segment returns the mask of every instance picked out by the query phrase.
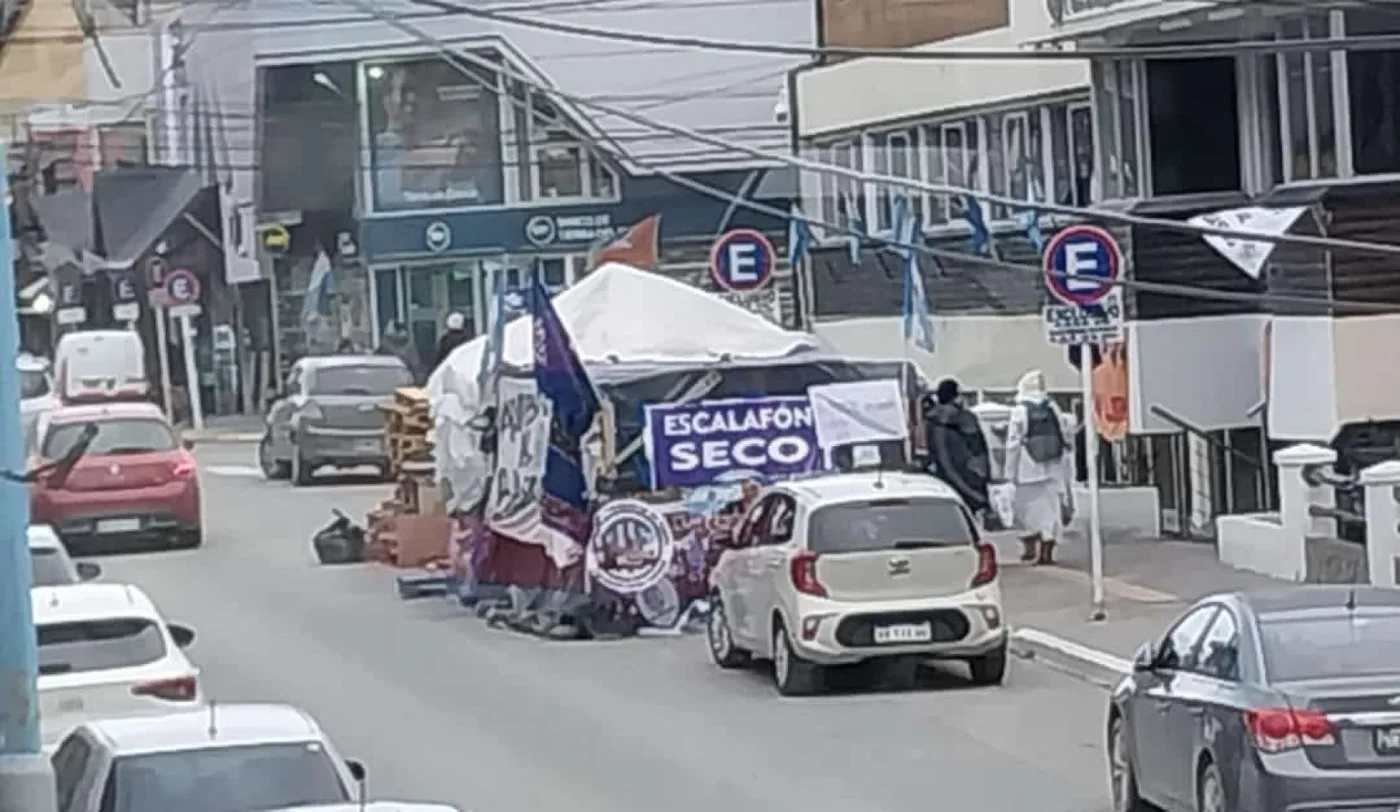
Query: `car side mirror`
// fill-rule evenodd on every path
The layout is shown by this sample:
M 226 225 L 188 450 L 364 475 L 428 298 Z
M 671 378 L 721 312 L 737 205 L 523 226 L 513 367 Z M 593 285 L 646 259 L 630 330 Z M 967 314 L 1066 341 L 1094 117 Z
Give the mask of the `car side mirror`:
M 367 782 L 367 770 L 363 762 L 353 759 L 345 759 L 347 769 L 351 777 L 356 782 L 356 800 L 362 810 L 367 800 L 366 780 Z
M 1145 642 L 1137 651 L 1133 660 L 1133 671 L 1139 673 L 1145 673 L 1154 671 L 1156 663 L 1156 653 L 1154 644 L 1151 642 Z
M 194 642 L 196 635 L 195 631 L 191 628 L 184 625 L 171 623 L 167 626 L 173 640 L 179 648 L 183 649 L 188 647 Z
M 86 582 L 95 580 L 101 577 L 102 569 L 100 565 L 92 562 L 83 561 L 75 563 L 75 570 L 78 577 L 81 581 Z

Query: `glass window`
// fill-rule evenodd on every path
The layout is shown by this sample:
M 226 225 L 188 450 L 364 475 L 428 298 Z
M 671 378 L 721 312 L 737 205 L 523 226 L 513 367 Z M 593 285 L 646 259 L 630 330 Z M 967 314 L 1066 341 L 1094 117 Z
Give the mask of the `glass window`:
M 1259 624 L 1264 662 L 1268 678 L 1272 682 L 1346 677 L 1351 679 L 1382 675 L 1392 676 L 1400 673 L 1400 612 L 1361 608 L 1350 614 L 1340 607 L 1335 610 L 1279 613 L 1261 616 Z
M 987 151 L 989 190 L 992 194 L 1003 195 L 1008 194 L 1007 179 L 1009 168 L 1007 164 L 1007 149 L 1005 124 L 1008 118 L 1006 114 L 997 113 L 987 116 L 985 120 L 988 140 Z M 1009 208 L 999 204 L 992 204 L 989 208 L 990 219 L 1003 219 L 1009 216 Z
M 1315 176 L 1325 178 L 1337 177 L 1337 145 L 1330 55 L 1325 53 L 1310 53 L 1306 55 L 1309 64 L 1312 93 L 1312 107 L 1316 137 L 1316 148 L 1317 158 Z M 1323 39 L 1327 35 L 1323 30 Z
M 863 552 L 896 549 L 907 545 L 911 548 L 923 546 L 959 546 L 974 543 L 976 534 L 963 507 L 956 500 L 931 498 L 890 498 L 827 506 L 816 509 L 810 521 L 808 545 L 813 552 L 824 553 Z
M 1100 197 L 1095 185 L 1095 144 L 1092 107 L 1087 104 L 1073 105 L 1069 108 L 1071 154 L 1074 166 L 1074 196 L 1073 205 L 1078 206 L 1088 206 Z
M 106 787 L 101 812 L 167 812 L 188 809 L 204 812 L 259 812 L 263 810 L 348 803 L 350 796 L 329 755 L 319 741 L 208 748 L 119 757 L 115 762 Z
M 311 377 L 309 395 L 390 395 L 399 387 L 413 385 L 412 375 L 404 366 L 387 364 L 363 365 L 346 364 L 317 368 Z
M 618 197 L 617 176 L 601 156 L 595 154 L 590 156 L 589 169 L 592 186 L 591 190 L 594 197 L 607 199 Z
M 892 189 L 887 183 L 871 183 L 874 193 L 874 231 L 889 231 L 892 226 Z M 873 164 L 872 173 L 879 175 L 892 175 L 888 139 L 885 135 L 869 136 L 867 140 Z
M 551 295 L 556 294 L 568 286 L 567 272 L 567 257 L 548 257 L 540 260 L 544 287 Z
M 434 57 L 430 59 L 381 63 L 365 67 L 365 82 L 371 143 L 370 150 L 374 207 L 380 211 L 498 204 L 503 201 L 500 107 L 496 76 L 481 70 L 476 77 L 464 75 L 457 65 Z
M 140 666 L 155 662 L 166 656 L 167 649 L 161 630 L 154 621 L 144 618 L 106 618 L 94 620 L 36 624 L 39 673 L 43 675 L 66 674 Z
M 1283 64 L 1284 80 L 1287 88 L 1288 118 L 1288 164 L 1290 180 L 1311 179 L 1314 175 L 1309 129 L 1309 108 L 1307 95 L 1307 70 L 1304 54 L 1298 53 L 1280 54 Z
M 858 182 L 846 176 L 835 175 L 836 210 L 840 213 L 834 224 L 842 226 L 850 226 L 854 220 L 853 215 L 860 211 L 863 201 L 863 196 L 860 192 Z M 853 142 L 841 142 L 832 146 L 832 164 L 839 167 L 858 170 L 861 166 L 860 155 Z
M 61 550 L 54 548 L 36 548 L 30 547 L 31 565 L 31 585 L 36 586 L 54 586 L 74 584 L 79 580 L 66 554 Z
M 1069 127 L 1069 118 L 1068 107 L 1064 105 L 1055 105 L 1050 110 L 1050 141 L 1053 186 L 1049 191 L 1053 201 L 1063 205 L 1074 205 L 1074 179 Z
M 538 184 L 538 199 L 567 198 L 581 197 L 585 194 L 584 163 L 584 151 L 582 146 L 574 143 L 561 143 L 538 147 L 534 152 Z
M 947 182 L 945 155 L 943 147 L 943 128 L 939 126 L 923 127 L 923 144 L 925 177 L 929 182 L 942 184 Z M 947 195 L 929 193 L 925 195 L 923 208 L 925 221 L 925 226 L 929 227 L 947 222 L 948 215 Z
M 1218 610 L 1216 606 L 1206 606 L 1194 610 L 1181 619 L 1164 638 L 1156 654 L 1156 663 L 1159 667 L 1170 670 L 1181 669 L 1189 669 L 1192 665 L 1192 656 L 1199 641 L 1213 616 Z
M 107 419 L 96 422 L 98 431 L 87 451 L 91 455 L 133 454 L 155 451 L 167 451 L 176 448 L 176 441 L 168 426 L 158 419 L 135 418 L 131 419 Z M 77 442 L 88 424 L 84 422 L 52 424 L 43 444 L 42 456 L 49 459 L 59 459 Z
M 890 174 L 896 177 L 905 178 L 914 178 L 918 177 L 916 170 L 917 157 L 914 151 L 910 132 L 898 132 L 889 134 L 887 143 L 890 157 Z M 896 188 L 892 190 L 892 195 L 902 195 L 910 199 L 911 207 L 918 205 L 917 193 L 912 190 L 901 188 Z
M 973 164 L 972 151 L 975 147 L 975 139 L 969 139 L 967 122 L 960 122 L 955 124 L 944 125 L 942 132 L 943 142 L 943 162 L 946 169 L 946 182 L 948 186 L 963 188 L 970 187 L 971 168 Z
M 83 736 L 71 733 L 50 757 L 53 770 L 57 795 L 57 809 L 61 812 L 72 812 L 75 793 L 85 773 L 93 748 Z
M 1233 613 L 1223 608 L 1217 615 L 1205 633 L 1196 657 L 1195 670 L 1202 674 L 1224 680 L 1239 681 L 1239 628 Z
M 1119 147 L 1121 174 L 1121 194 L 1125 197 L 1136 197 L 1140 192 L 1137 141 L 1137 123 L 1139 91 L 1134 62 L 1120 62 L 1118 90 L 1120 97 L 1119 109 L 1121 120 L 1121 143 Z

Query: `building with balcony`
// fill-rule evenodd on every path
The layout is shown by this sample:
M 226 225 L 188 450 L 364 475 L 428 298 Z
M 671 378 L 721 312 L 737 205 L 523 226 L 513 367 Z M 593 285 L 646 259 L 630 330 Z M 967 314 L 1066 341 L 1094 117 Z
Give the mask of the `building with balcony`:
M 473 332 L 486 329 L 494 290 L 517 284 L 537 265 L 550 286 L 565 286 L 586 272 L 589 250 L 652 216 L 659 216 L 659 269 L 696 284 L 709 285 L 709 249 L 718 234 L 735 227 L 757 227 L 781 249 L 788 207 L 796 195 L 796 174 L 770 162 L 661 135 L 579 104 L 563 104 L 534 89 L 536 83 L 771 150 L 785 150 L 788 130 L 773 115 L 791 59 L 729 57 L 717 70 L 710 55 L 554 35 L 411 6 L 375 6 L 385 14 L 401 14 L 460 55 L 450 62 L 437 49 L 349 6 L 258 4 L 220 15 L 190 47 L 181 93 L 186 112 L 179 128 L 215 145 L 209 160 L 227 169 L 232 206 L 245 215 L 239 226 L 262 269 L 244 288 L 267 302 L 261 328 L 280 368 L 302 354 L 330 351 L 347 340 L 360 348 L 374 346 L 393 324 L 407 328 L 421 357 L 428 358 L 449 310 L 463 311 Z M 571 22 L 635 30 L 724 36 L 712 2 L 679 0 L 662 10 L 560 12 Z M 772 38 L 811 41 L 810 13 L 798 4 L 745 4 L 749 23 Z M 780 262 L 774 285 L 744 302 L 782 321 L 795 318 L 790 272 Z M 730 198 L 760 201 L 780 214 L 753 212 Z

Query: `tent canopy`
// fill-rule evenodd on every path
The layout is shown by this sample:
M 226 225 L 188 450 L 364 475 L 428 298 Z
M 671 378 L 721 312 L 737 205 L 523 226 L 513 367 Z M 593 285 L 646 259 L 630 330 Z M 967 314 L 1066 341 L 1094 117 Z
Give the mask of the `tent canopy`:
M 775 359 L 818 347 L 815 339 L 808 334 L 786 330 L 718 296 L 664 276 L 617 263 L 607 263 L 554 298 L 553 303 L 584 365 L 650 362 L 657 363 L 710 363 L 724 359 Z M 473 381 L 477 375 L 488 337 L 484 334 L 457 348 L 429 380 L 429 393 L 443 390 L 444 376 Z M 509 323 L 504 332 L 502 359 L 506 367 L 528 368 L 531 362 L 533 339 L 530 319 L 519 318 Z

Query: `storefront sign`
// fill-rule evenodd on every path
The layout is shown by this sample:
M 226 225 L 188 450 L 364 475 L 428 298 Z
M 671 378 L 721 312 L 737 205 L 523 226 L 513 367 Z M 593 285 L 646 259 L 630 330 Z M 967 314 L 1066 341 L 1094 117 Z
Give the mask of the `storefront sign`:
M 599 240 L 614 237 L 618 230 L 612 223 L 611 215 L 607 212 L 559 216 L 543 214 L 531 217 L 525 224 L 525 236 L 529 243 L 538 247 L 547 247 L 558 244 L 568 244 L 589 245 Z
M 110 281 L 113 319 L 120 322 L 136 321 L 140 317 L 139 291 L 135 269 L 112 269 L 108 271 Z
M 544 544 L 545 539 L 541 508 L 543 493 L 542 481 L 546 463 L 552 413 L 551 402 L 539 393 L 533 378 L 502 378 L 499 382 L 499 405 L 496 424 L 497 436 L 497 461 L 485 514 L 491 530 L 521 542 Z
M 899 381 L 894 379 L 844 382 L 813 386 L 808 389 L 819 443 L 825 449 L 864 443 L 876 443 L 905 439 L 908 435 L 908 426 L 905 413 L 903 392 Z
M 1046 0 L 1046 9 L 1054 25 L 1110 10 L 1117 11 L 1161 5 L 1160 0 Z
M 452 230 L 444 221 L 433 221 L 424 230 L 424 241 L 427 249 L 435 253 L 440 253 L 449 249 L 452 244 Z
M 811 406 L 806 396 L 787 396 L 660 404 L 646 406 L 646 448 L 650 462 L 652 485 L 656 488 L 699 486 L 739 477 L 766 479 L 808 472 L 817 469 L 820 457 Z
M 370 157 L 372 175 L 373 209 L 383 211 L 491 205 L 503 203 L 499 100 L 493 76 L 469 77 L 453 63 L 436 58 L 390 62 L 366 67 L 365 81 L 371 138 Z

